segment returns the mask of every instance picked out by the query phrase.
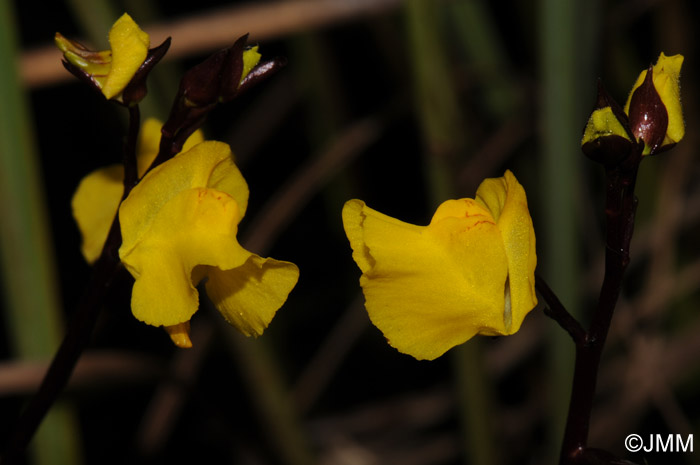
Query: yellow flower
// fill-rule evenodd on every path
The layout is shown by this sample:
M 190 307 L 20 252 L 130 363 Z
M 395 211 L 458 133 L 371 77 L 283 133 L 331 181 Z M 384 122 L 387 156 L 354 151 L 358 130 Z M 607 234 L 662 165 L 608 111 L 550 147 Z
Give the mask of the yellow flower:
M 475 335 L 509 335 L 518 331 L 525 316 L 537 303 L 534 286 L 534 271 L 536 266 L 535 237 L 524 190 L 510 170 L 503 177 L 485 180 L 477 191 L 476 199 L 449 200 L 440 205 L 428 226 L 417 226 L 400 221 L 373 210 L 357 199 L 349 200 L 343 208 L 343 223 L 353 251 L 353 258 L 363 272 L 360 281 L 366 300 L 365 306 L 373 323 L 381 330 L 393 347 L 418 359 L 435 359 L 451 348 L 466 341 Z
M 668 57 L 662 52 L 652 70 L 652 77 L 653 85 L 667 113 L 668 123 L 660 147 L 677 143 L 684 137 L 685 131 L 680 94 L 680 72 L 684 57 L 679 54 Z M 640 74 L 630 93 L 625 106 L 625 111 L 630 117 L 632 130 L 639 139 L 642 135 L 642 129 L 634 126 L 643 126 L 646 122 L 635 125 L 631 107 L 634 94 L 643 84 L 647 76 L 648 70 L 644 70 Z M 640 115 L 641 120 L 645 115 Z
M 120 100 L 122 91 L 127 86 L 146 59 L 150 43 L 149 35 L 141 30 L 129 15 L 125 13 L 114 24 L 109 33 L 110 50 L 95 52 L 87 49 L 79 43 L 69 40 L 57 33 L 55 39 L 56 44 L 64 54 L 66 60 L 87 74 L 107 99 L 113 99 Z
M 94 263 L 100 255 L 123 194 L 124 167 L 120 164 L 115 164 L 97 170 L 85 177 L 80 183 L 72 200 L 73 215 L 82 234 L 82 241 L 81 250 L 88 263 Z M 162 125 L 158 120 L 150 118 L 143 123 L 139 136 L 137 151 L 137 170 L 140 179 L 156 157 L 158 152 Z M 188 150 L 197 144 L 204 141 L 202 131 L 197 131 L 188 138 L 183 147 L 183 151 Z
M 206 293 L 226 320 L 245 335 L 260 335 L 268 325 L 279 307 L 283 304 L 298 278 L 298 269 L 294 264 L 261 257 L 246 250 L 238 244 L 236 237 L 238 225 L 247 208 L 248 188 L 233 160 L 229 146 L 220 142 L 201 142 L 148 172 L 134 188 L 118 209 L 123 242 L 119 252 L 122 262 L 135 279 L 132 295 L 132 312 L 136 318 L 148 324 L 166 327 L 174 342 L 181 347 L 192 346 L 188 336 L 189 320 L 199 307 L 197 285 L 206 279 Z M 74 199 L 74 212 L 86 243 L 98 244 L 106 238 L 104 222 L 85 217 L 100 211 L 115 211 L 122 191 L 113 186 L 113 181 L 123 175 L 115 167 L 82 183 Z M 155 156 L 154 122 L 141 141 L 139 153 L 144 160 Z M 100 186 L 112 193 L 102 197 Z M 147 167 L 150 162 L 138 166 Z

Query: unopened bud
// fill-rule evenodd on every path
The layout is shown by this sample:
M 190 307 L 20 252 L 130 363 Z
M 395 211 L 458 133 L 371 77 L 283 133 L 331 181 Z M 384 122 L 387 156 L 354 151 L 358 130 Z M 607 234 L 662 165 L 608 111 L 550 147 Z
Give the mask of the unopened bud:
M 668 57 L 661 53 L 656 65 L 641 73 L 631 92 L 625 107 L 630 120 L 630 126 L 634 136 L 645 143 L 644 154 L 655 154 L 670 148 L 684 137 L 685 131 L 680 96 L 680 71 L 683 60 L 683 55 L 676 55 Z
M 122 93 L 148 58 L 150 40 L 148 34 L 141 30 L 128 14 L 124 14 L 113 25 L 109 34 L 110 50 L 100 51 L 91 51 L 78 42 L 67 39 L 58 32 L 55 36 L 55 43 L 63 53 L 65 58 L 64 65 L 72 73 L 91 84 L 94 88 L 98 90 L 108 99 L 112 99 L 122 102 Z
M 635 143 L 629 130 L 627 117 L 619 106 L 609 95 L 599 80 L 596 108 L 591 115 L 585 128 L 581 144 L 584 154 L 595 161 L 607 165 L 617 164 L 627 157 Z

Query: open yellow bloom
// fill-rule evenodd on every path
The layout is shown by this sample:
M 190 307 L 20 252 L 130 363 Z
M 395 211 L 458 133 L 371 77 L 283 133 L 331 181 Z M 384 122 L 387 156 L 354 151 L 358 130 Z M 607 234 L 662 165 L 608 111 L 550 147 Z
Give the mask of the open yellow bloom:
M 150 43 L 149 35 L 141 30 L 129 15 L 125 13 L 114 24 L 109 33 L 110 50 L 95 52 L 87 49 L 79 43 L 69 40 L 57 33 L 55 39 L 56 44 L 69 62 L 87 73 L 107 99 L 119 99 L 123 90 L 127 86 L 146 59 Z
M 357 199 L 349 200 L 343 208 L 343 223 L 353 251 L 353 258 L 363 273 L 360 279 L 366 301 L 365 305 L 371 320 L 383 333 L 393 347 L 418 359 L 435 359 L 451 348 L 466 341 L 475 335 L 509 335 L 518 331 L 525 316 L 537 303 L 534 286 L 534 272 L 536 265 L 535 236 L 524 190 L 510 170 L 503 177 L 485 180 L 477 191 L 476 199 L 449 200 L 440 205 L 428 226 L 417 226 L 400 221 L 373 210 Z
M 199 143 L 148 172 L 134 188 L 118 209 L 123 242 L 119 252 L 122 262 L 135 279 L 132 295 L 132 312 L 136 318 L 148 324 L 166 327 L 176 345 L 187 347 L 191 345 L 188 335 L 189 320 L 199 307 L 198 284 L 206 279 L 206 292 L 226 320 L 244 334 L 256 336 L 262 334 L 297 282 L 298 270 L 294 264 L 261 257 L 242 248 L 236 238 L 238 224 L 245 214 L 249 190 L 233 159 L 228 144 L 210 141 Z M 107 234 L 102 220 L 91 220 L 85 217 L 100 211 L 115 211 L 122 191 L 112 184 L 122 173 L 115 167 L 82 183 L 74 199 L 74 212 L 86 243 L 94 244 L 103 243 Z M 152 128 L 141 141 L 139 153 L 143 159 L 155 157 L 153 132 Z M 101 195 L 102 190 L 112 192 L 106 196 Z
M 82 243 L 81 250 L 88 263 L 94 263 L 101 253 L 112 223 L 117 212 L 123 193 L 124 167 L 120 164 L 114 164 L 97 170 L 85 177 L 80 183 L 72 199 L 72 208 L 74 217 L 82 234 Z M 143 123 L 139 136 L 137 151 L 137 170 L 140 179 L 158 154 L 162 123 L 155 119 L 149 118 Z M 197 131 L 188 138 L 183 147 L 183 151 L 187 151 L 195 145 L 204 141 L 202 131 Z
M 680 94 L 680 72 L 684 57 L 679 54 L 668 57 L 662 52 L 659 57 L 657 62 L 652 69 L 652 76 L 653 84 L 665 108 L 668 115 L 668 125 L 664 139 L 660 146 L 668 145 L 677 143 L 684 137 L 685 131 Z M 643 83 L 647 75 L 648 70 L 644 70 L 640 74 L 630 93 L 625 106 L 625 113 L 629 114 L 633 94 Z

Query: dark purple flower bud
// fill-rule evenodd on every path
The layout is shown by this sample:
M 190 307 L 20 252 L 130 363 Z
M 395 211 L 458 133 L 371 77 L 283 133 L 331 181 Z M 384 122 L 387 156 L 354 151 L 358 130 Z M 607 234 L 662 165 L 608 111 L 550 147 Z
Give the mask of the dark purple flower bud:
M 644 154 L 650 154 L 656 153 L 664 140 L 668 126 L 668 113 L 665 106 L 654 85 L 653 78 L 653 67 L 650 66 L 643 82 L 631 95 L 629 107 L 629 113 L 630 127 L 635 138 L 644 141 L 645 145 Z

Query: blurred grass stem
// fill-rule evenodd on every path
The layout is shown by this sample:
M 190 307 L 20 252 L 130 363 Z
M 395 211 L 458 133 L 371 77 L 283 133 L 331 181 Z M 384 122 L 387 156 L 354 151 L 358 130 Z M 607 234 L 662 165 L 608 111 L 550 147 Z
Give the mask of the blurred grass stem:
M 122 240 L 118 216 L 116 216 L 112 224 L 101 255 L 93 266 L 91 278 L 60 346 L 53 359 L 36 395 L 32 399 L 27 407 L 22 413 L 11 433 L 0 460 L 2 465 L 17 463 L 45 417 L 67 384 L 78 360 L 89 343 L 98 315 L 115 279 L 122 268 L 118 253 Z M 134 177 L 136 169 L 136 158 L 135 154 L 138 123 L 140 119 L 138 106 L 132 106 L 129 111 L 130 121 L 130 129 L 124 145 L 124 159 L 126 171 L 131 173 L 130 178 Z M 130 183 L 125 183 L 123 198 L 127 196 L 134 183 L 134 179 L 124 179 Z
M 578 50 L 576 33 L 579 28 L 577 14 L 578 2 L 571 0 L 542 0 L 540 4 L 541 41 L 541 90 L 542 98 L 541 131 L 542 157 L 539 172 L 542 180 L 541 209 L 545 214 L 538 243 L 541 260 L 540 269 L 574 318 L 578 317 L 578 296 L 579 268 L 578 251 L 580 246 L 576 232 L 577 211 L 574 207 L 578 190 L 581 128 L 576 117 L 578 113 L 577 97 L 579 90 L 576 79 Z M 549 412 L 549 459 L 553 461 L 557 456 L 564 427 L 571 386 L 574 351 L 568 336 L 556 327 L 550 334 L 551 374 Z
M 443 4 L 420 0 L 408 0 L 405 13 L 408 33 L 409 56 L 412 60 L 415 110 L 419 120 L 425 146 L 426 173 L 431 207 L 455 196 L 455 168 L 465 145 L 465 124 L 459 109 L 457 96 L 452 78 L 452 72 L 447 56 L 439 18 Z M 480 465 L 494 465 L 493 428 L 489 421 L 491 406 L 489 381 L 481 362 L 481 351 L 479 339 L 474 339 L 452 350 L 453 362 L 457 384 L 459 403 L 461 407 L 459 413 L 464 430 L 465 463 Z
M 8 329 L 14 352 L 21 359 L 39 360 L 50 357 L 60 340 L 61 326 L 61 309 L 48 219 L 44 203 L 44 196 L 28 104 L 19 78 L 17 66 L 17 35 L 11 1 L 0 0 L 0 99 L 3 103 L 3 114 L 0 118 L 0 196 L 3 200 L 0 204 L 0 252 Z M 75 419 L 67 408 L 59 407 L 47 420 L 36 439 L 33 454 L 37 464 L 76 464 L 81 462 Z
M 455 0 L 447 3 L 449 15 L 453 20 L 459 40 L 469 60 L 469 69 L 484 88 L 485 98 L 488 110 L 495 116 L 501 119 L 508 117 L 520 104 L 520 96 L 517 91 L 517 84 L 513 78 L 513 74 L 509 70 L 509 60 L 503 43 L 503 39 L 494 23 L 485 0 Z

